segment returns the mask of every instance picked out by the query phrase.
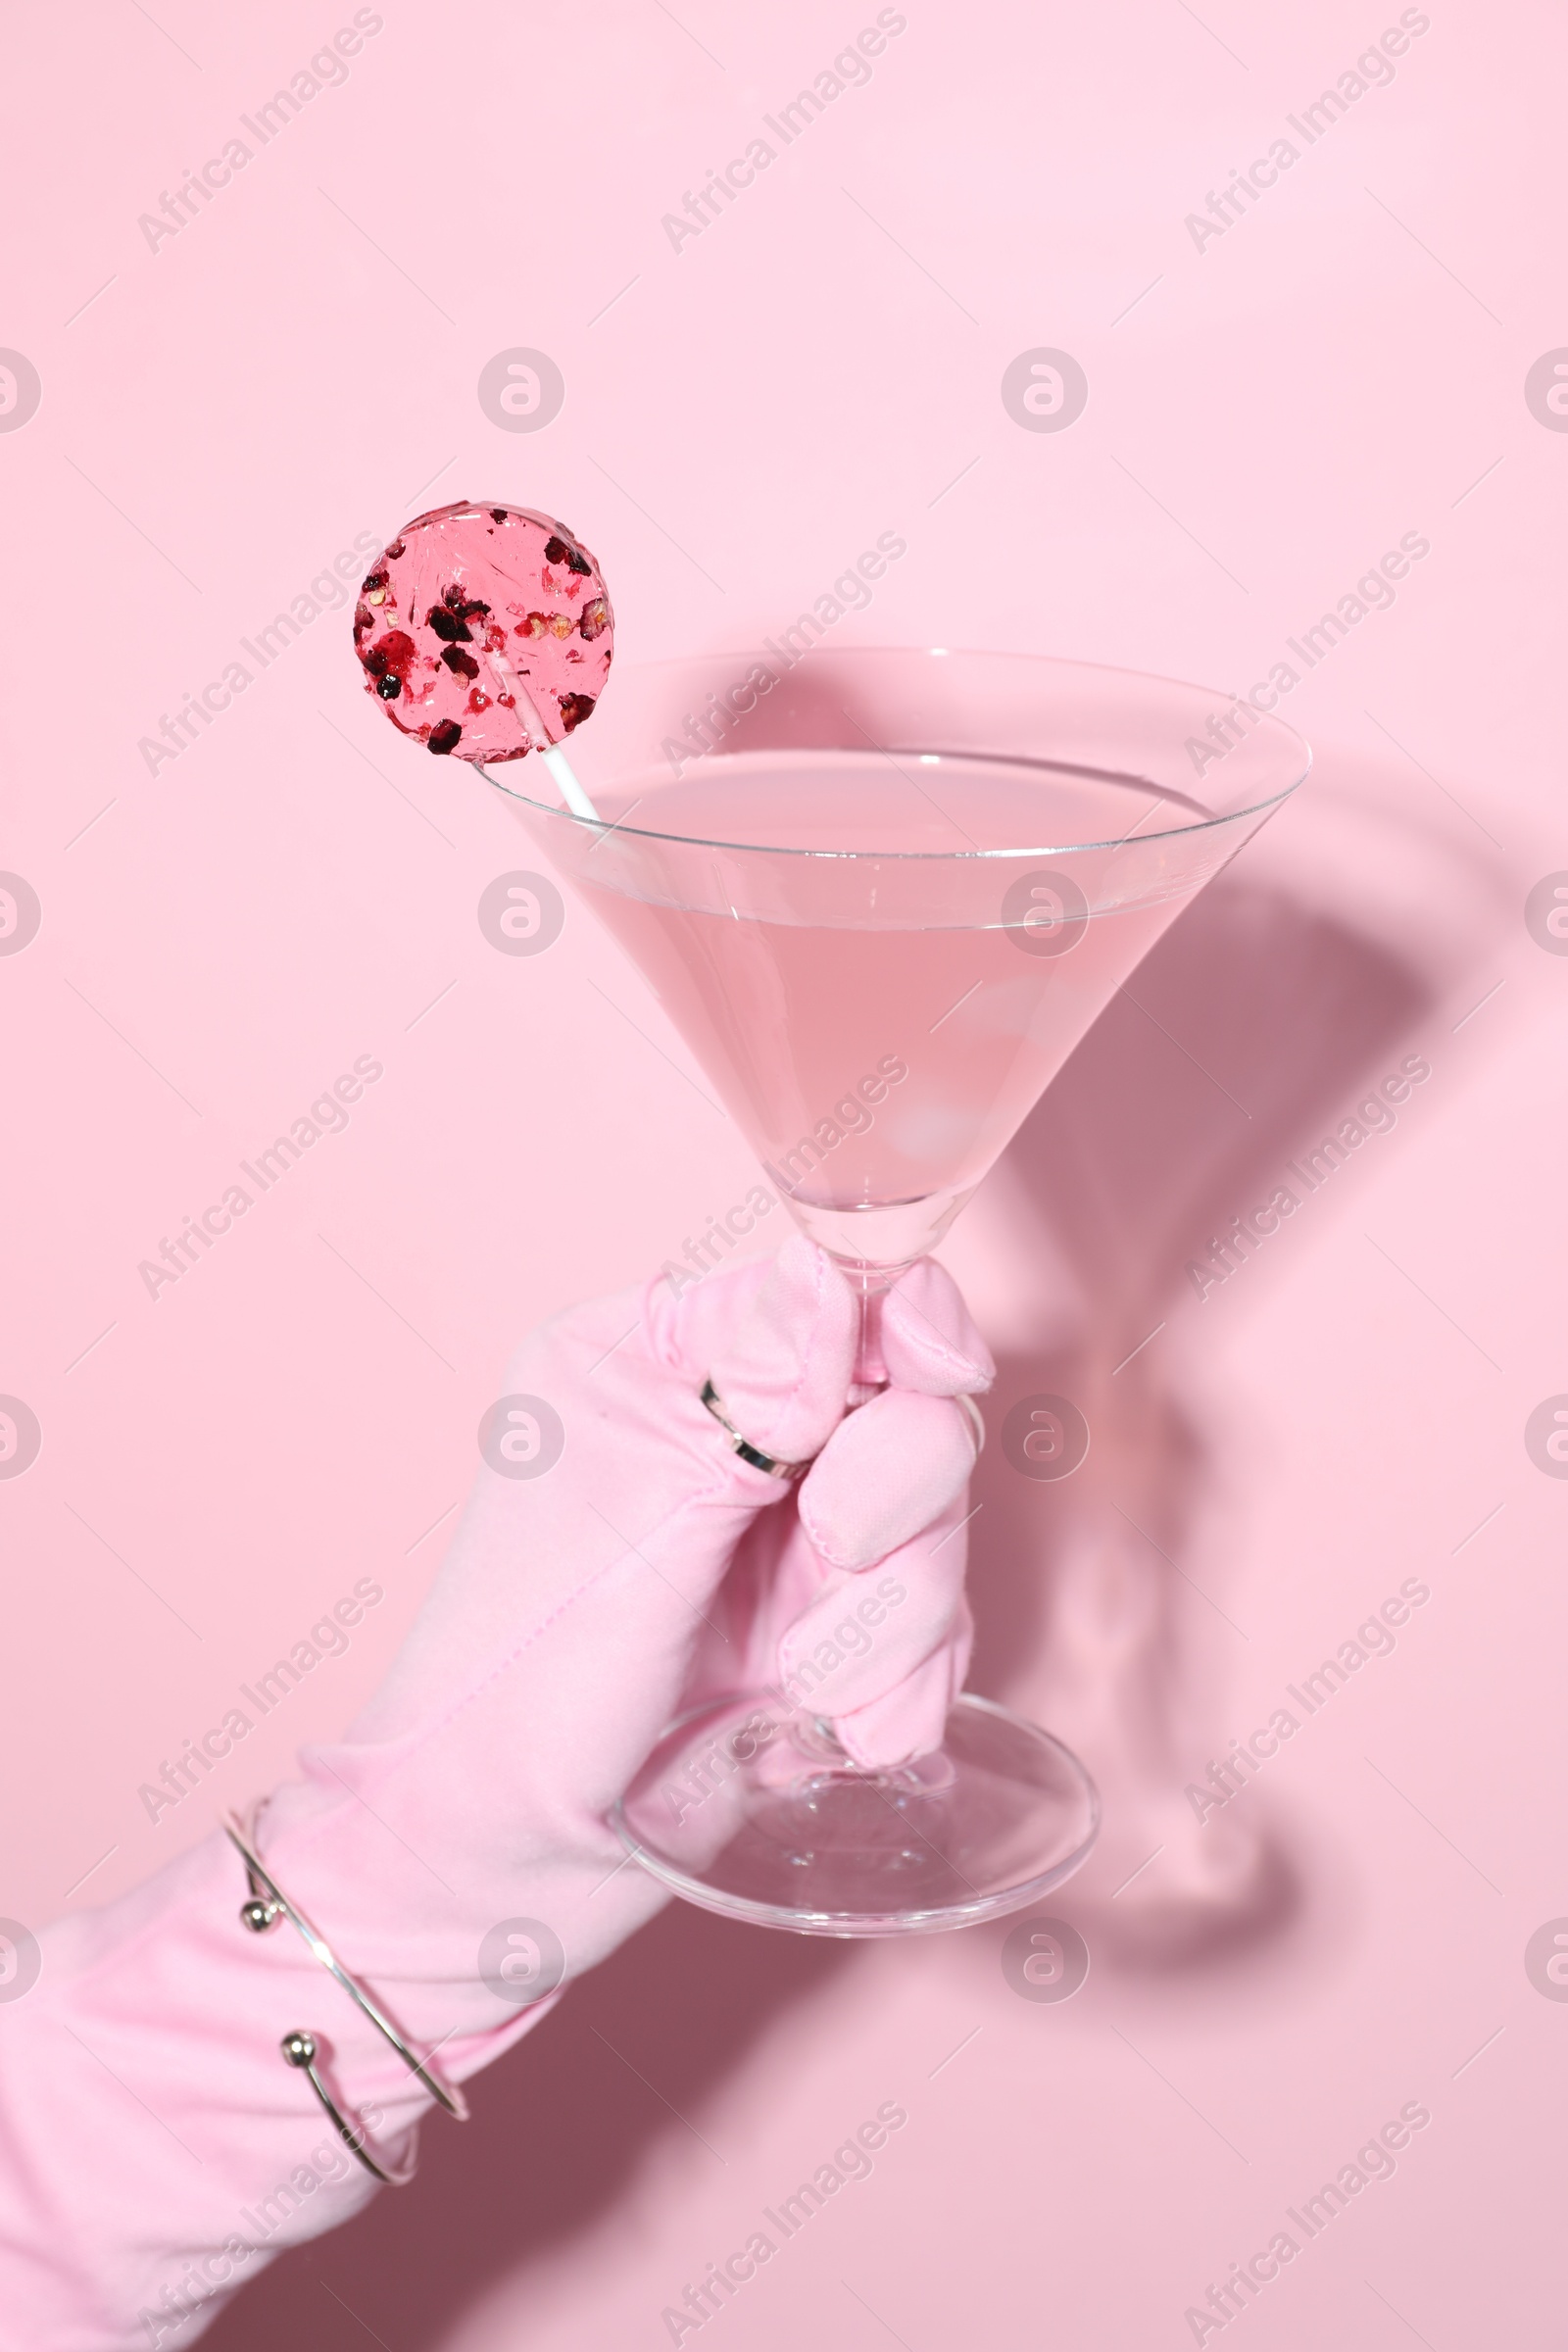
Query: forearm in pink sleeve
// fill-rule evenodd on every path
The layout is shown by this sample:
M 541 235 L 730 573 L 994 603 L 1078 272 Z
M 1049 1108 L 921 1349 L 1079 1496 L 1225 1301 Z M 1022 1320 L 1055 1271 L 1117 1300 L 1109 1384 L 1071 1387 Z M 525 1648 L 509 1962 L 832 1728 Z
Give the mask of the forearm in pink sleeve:
M 308 2028 L 330 2052 L 329 2081 L 377 2150 L 405 2155 L 430 2097 L 284 1919 L 259 1936 L 240 1925 L 245 1869 L 226 1838 L 218 1833 L 110 1908 L 66 1919 L 40 1936 L 42 1974 L 24 1996 L 0 2007 L 0 2344 L 6 2352 L 121 2352 L 121 2347 L 184 2347 L 200 2335 L 220 2302 L 285 2248 L 338 2226 L 362 2207 L 377 2186 L 335 2132 L 304 2075 L 284 2064 L 279 2045 L 286 2032 Z M 314 1900 L 315 1923 L 422 2053 L 461 2010 L 481 2028 L 444 2041 L 436 2063 L 447 2081 L 463 2081 L 503 2051 L 544 2013 L 545 2001 L 523 2012 L 445 1996 L 445 1980 L 468 1992 L 474 1978 L 473 1944 L 459 1921 L 389 1919 L 376 1975 L 335 1934 L 327 1890 Z M 389 1840 L 346 1807 L 331 1824 L 334 1875 L 348 1869 L 358 1917 L 369 1914 Z M 287 1894 L 289 1848 L 314 1842 L 309 1826 L 262 1846 Z M 395 1977 L 400 1930 L 418 1961 L 418 1979 Z

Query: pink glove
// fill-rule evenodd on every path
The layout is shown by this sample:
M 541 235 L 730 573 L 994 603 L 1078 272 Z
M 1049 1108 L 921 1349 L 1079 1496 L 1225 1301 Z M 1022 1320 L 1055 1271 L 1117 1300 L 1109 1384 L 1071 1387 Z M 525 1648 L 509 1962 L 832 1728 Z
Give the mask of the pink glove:
M 385 1682 L 342 1742 L 304 1753 L 305 1778 L 270 1798 L 257 1837 L 266 1864 L 420 2051 L 460 2082 L 507 2049 L 550 2006 L 551 1987 L 601 1960 L 667 1899 L 604 1821 L 669 1719 L 709 1693 L 778 1682 L 808 1656 L 837 1658 L 810 1699 L 860 1762 L 889 1763 L 935 1744 L 968 1658 L 963 1525 L 973 1425 L 954 1399 L 988 1386 L 993 1366 L 949 1276 L 923 1260 L 883 1302 L 879 1364 L 856 1366 L 857 1302 L 825 1255 L 797 1237 L 776 1257 L 710 1276 L 677 1301 L 663 1283 L 575 1309 L 530 1336 L 508 1370 L 507 1394 L 544 1401 L 546 1441 L 533 1460 L 481 1470 L 432 1592 Z M 256 1939 L 238 1926 L 244 1872 L 218 1837 L 105 1912 L 68 1919 L 44 1936 L 44 1976 L 24 2000 L 0 2009 L 0 2327 L 57 2352 L 194 2340 L 203 2305 L 257 2273 L 273 2253 L 348 2219 L 372 2188 L 277 2049 L 290 2028 L 318 2033 L 340 2102 L 364 2116 L 375 2146 L 400 2158 L 429 2098 L 284 1923 Z M 698 1394 L 710 1374 L 731 1420 L 754 1446 L 782 1461 L 817 1456 L 797 1492 L 734 1454 Z M 904 1592 L 858 1655 L 832 1640 L 871 1568 Z M 856 1373 L 892 1384 L 846 1420 Z M 518 1952 L 544 1964 L 515 1984 Z

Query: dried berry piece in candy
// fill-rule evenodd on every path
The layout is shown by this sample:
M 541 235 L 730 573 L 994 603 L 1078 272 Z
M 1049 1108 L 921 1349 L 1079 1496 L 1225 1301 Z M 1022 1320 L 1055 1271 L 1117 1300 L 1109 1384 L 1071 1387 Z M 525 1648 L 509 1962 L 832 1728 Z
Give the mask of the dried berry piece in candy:
M 364 665 L 373 678 L 390 672 L 406 683 L 409 671 L 416 656 L 416 649 L 413 639 L 405 631 L 393 630 L 361 651 L 361 658 Z
M 442 604 L 460 619 L 467 620 L 477 616 L 488 615 L 490 609 L 489 605 L 477 599 L 467 596 L 460 583 L 455 582 L 448 585 L 443 594 Z

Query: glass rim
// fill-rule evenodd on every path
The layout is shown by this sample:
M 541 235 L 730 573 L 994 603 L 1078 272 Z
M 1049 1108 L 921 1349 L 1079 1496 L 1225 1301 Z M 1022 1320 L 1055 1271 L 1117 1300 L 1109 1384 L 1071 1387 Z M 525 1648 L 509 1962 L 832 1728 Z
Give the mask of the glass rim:
M 743 855 L 850 861 L 968 862 L 1080 855 L 1185 838 L 1263 816 L 1291 797 L 1310 773 L 1313 756 L 1308 740 L 1274 711 L 1258 712 L 1259 720 L 1297 748 L 1297 763 L 1286 784 L 1224 812 L 1146 834 L 1133 830 L 1118 838 L 990 849 L 939 850 L 844 850 L 735 841 L 581 815 L 564 805 L 540 801 L 506 784 L 482 760 L 471 763 L 488 785 L 542 815 L 562 819 L 602 841 L 616 832 L 635 839 L 706 851 L 725 851 Z M 1160 673 L 1056 656 L 969 647 L 875 645 L 826 649 L 852 658 L 887 655 L 932 659 L 978 660 L 1090 673 L 1210 696 L 1233 705 L 1242 699 Z M 649 676 L 700 664 L 762 663 L 760 654 L 716 652 L 710 655 L 688 655 L 633 664 L 620 675 Z M 1105 779 L 1156 789 L 1150 778 L 1075 766 L 1075 773 L 1097 773 Z M 995 754 L 937 753 L 935 758 L 1000 758 Z M 1075 763 L 1020 760 L 1015 763 L 1069 768 Z M 830 749 L 826 745 L 760 748 Z M 724 759 L 722 750 L 704 758 Z

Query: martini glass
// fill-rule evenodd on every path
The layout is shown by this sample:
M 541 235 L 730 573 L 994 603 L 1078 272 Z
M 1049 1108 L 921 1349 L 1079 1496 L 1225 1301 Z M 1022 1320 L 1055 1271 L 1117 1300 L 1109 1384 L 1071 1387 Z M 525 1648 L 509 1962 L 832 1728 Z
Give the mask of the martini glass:
M 941 1237 L 1076 1044 L 1182 907 L 1302 780 L 1310 755 L 1282 721 L 1204 689 L 1094 665 L 947 649 L 841 650 L 819 645 L 795 660 L 717 656 L 620 672 L 571 755 L 598 816 L 580 816 L 492 777 L 528 833 L 635 961 L 758 1154 L 767 1189 L 840 1266 L 862 1299 L 862 1370 L 875 1370 L 880 1298 Z M 1033 1902 L 1081 1865 L 1095 1840 L 1099 1801 L 1084 1766 L 1047 1732 L 969 1692 L 954 1703 L 941 1749 L 889 1770 L 863 1771 L 846 1755 L 803 1667 L 794 1689 L 736 1692 L 669 1726 L 613 1817 L 643 1866 L 705 1908 L 797 1931 L 862 1936 L 962 1927 Z M 717 1264 L 748 1230 L 756 1206 L 710 1221 L 692 1267 Z M 1048 1452 L 1065 1440 L 1048 1416 L 1027 1443 Z

